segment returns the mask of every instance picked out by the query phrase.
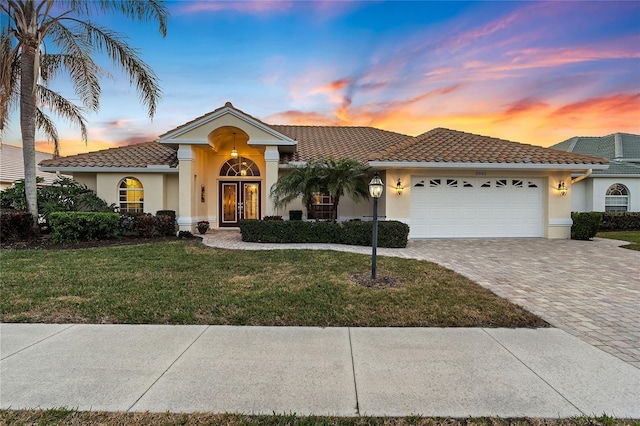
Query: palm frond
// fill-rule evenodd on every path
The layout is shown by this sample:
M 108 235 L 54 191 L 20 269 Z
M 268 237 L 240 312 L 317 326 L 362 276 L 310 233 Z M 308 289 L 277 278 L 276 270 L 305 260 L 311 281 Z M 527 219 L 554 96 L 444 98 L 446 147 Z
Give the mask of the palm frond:
M 78 0 L 77 3 L 85 4 L 89 7 L 93 7 L 99 11 L 104 12 L 118 12 L 139 22 L 158 21 L 158 30 L 164 38 L 167 31 L 167 22 L 169 14 L 165 6 L 163 5 L 164 1 L 152 0 L 139 1 L 123 0 L 97 0 L 90 2 L 83 0 Z
M 37 108 L 35 113 L 36 115 L 36 126 L 44 132 L 50 142 L 53 142 L 54 146 L 54 158 L 57 158 L 59 155 L 59 138 L 55 124 L 53 122 L 41 109 Z
M 129 76 L 130 84 L 134 84 L 142 102 L 148 108 L 148 114 L 151 119 L 154 116 L 161 93 L 158 79 L 151 67 L 142 60 L 138 54 L 137 50 L 132 48 L 124 41 L 125 37 L 121 34 L 103 27 L 98 26 L 86 21 L 74 20 L 78 25 L 78 29 L 82 31 L 82 39 L 96 51 L 107 55 L 114 65 L 119 66 L 124 73 Z
M 87 135 L 86 120 L 84 116 L 82 108 L 76 105 L 58 93 L 40 84 L 37 91 L 39 103 L 50 108 L 59 116 L 76 126 L 80 128 L 82 140 L 86 145 L 88 139 Z
M 42 75 L 46 82 L 63 69 L 68 73 L 76 93 L 86 107 L 95 111 L 99 109 L 99 102 L 101 91 L 99 80 L 103 73 L 102 69 L 95 63 L 91 56 L 91 47 L 75 33 L 59 22 L 51 24 L 50 34 L 54 42 L 65 54 L 53 54 L 44 56 L 42 62 L 43 70 Z

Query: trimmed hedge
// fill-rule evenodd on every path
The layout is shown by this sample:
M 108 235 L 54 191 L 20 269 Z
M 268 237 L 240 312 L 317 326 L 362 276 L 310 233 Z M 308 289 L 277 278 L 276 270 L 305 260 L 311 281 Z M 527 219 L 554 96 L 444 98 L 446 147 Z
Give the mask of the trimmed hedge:
M 599 230 L 602 219 L 602 213 L 598 212 L 583 212 L 585 213 L 572 212 L 571 215 L 573 222 L 571 229 L 571 238 L 578 240 L 590 240 L 596 235 Z
M 52 237 L 55 242 L 62 243 L 74 243 L 80 241 L 98 240 L 116 238 L 119 236 L 120 219 L 118 213 L 92 212 L 54 212 L 49 216 L 49 221 L 52 232 Z
M 600 231 L 633 231 L 640 230 L 640 212 L 604 212 L 602 215 L 602 222 L 600 226 Z
M 33 216 L 28 212 L 0 212 L 0 240 L 5 241 L 24 241 L 36 237 L 36 234 L 33 221 Z
M 309 222 L 294 220 L 284 221 L 244 220 L 239 223 L 243 242 L 283 243 L 336 243 L 341 244 L 371 246 L 372 228 L 372 222 L 355 221 L 342 223 L 322 222 L 313 221 Z M 394 248 L 406 247 L 409 233 L 409 226 L 401 222 L 395 221 L 379 221 L 378 226 L 378 246 Z

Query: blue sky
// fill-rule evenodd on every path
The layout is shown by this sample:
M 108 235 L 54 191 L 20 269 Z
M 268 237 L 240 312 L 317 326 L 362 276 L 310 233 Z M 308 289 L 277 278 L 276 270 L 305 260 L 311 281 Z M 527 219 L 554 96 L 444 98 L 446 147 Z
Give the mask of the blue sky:
M 155 139 L 159 135 L 229 102 L 244 111 L 271 124 L 351 125 L 373 126 L 412 135 L 443 127 L 545 146 L 579 135 L 601 136 L 619 131 L 640 134 L 640 2 L 577 1 L 531 2 L 330 1 L 222 2 L 184 0 L 167 3 L 170 14 L 167 37 L 163 39 L 152 24 L 131 23 L 120 17 L 100 18 L 100 22 L 125 34 L 159 76 L 164 93 L 154 120 L 150 121 L 128 81 L 112 70 L 115 80 L 104 79 L 101 108 L 98 114 L 89 114 L 89 145 L 80 144 L 78 130 L 59 122 L 63 155 Z M 3 141 L 20 144 L 17 115 Z M 53 87 L 73 98 L 68 86 L 62 81 Z M 39 137 L 38 149 L 50 150 L 52 146 Z

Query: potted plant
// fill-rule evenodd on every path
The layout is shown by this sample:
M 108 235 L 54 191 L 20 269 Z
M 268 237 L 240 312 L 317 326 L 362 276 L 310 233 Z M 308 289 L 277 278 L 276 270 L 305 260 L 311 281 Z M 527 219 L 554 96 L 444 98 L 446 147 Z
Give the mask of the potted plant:
M 200 234 L 205 234 L 209 228 L 210 226 L 208 221 L 204 220 L 202 221 L 197 222 L 197 226 L 196 226 Z

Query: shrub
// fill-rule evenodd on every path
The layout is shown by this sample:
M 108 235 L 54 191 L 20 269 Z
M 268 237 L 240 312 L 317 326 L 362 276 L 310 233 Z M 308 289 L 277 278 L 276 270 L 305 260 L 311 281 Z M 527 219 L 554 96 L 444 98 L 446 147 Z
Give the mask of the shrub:
M 35 237 L 36 233 L 33 226 L 33 216 L 28 212 L 0 212 L 0 240 L 5 241 L 21 241 L 28 240 Z
M 139 214 L 137 213 L 121 213 L 119 219 L 119 231 L 121 235 L 126 236 L 138 236 L 137 218 Z
M 179 239 L 180 238 L 190 239 L 194 238 L 194 235 L 189 231 L 179 231 L 177 235 Z
M 176 231 L 175 218 L 175 212 L 170 211 L 173 212 L 173 216 L 170 214 L 164 214 L 165 211 L 159 211 L 155 217 L 155 227 L 156 233 L 162 236 L 174 236 Z
M 282 216 L 274 215 L 272 216 L 266 216 L 262 219 L 266 221 L 268 220 L 272 220 L 281 221 L 283 220 Z
M 80 241 L 84 241 L 116 238 L 119 234 L 119 216 L 117 213 L 95 212 L 55 212 L 50 214 L 50 224 L 52 231 L 52 236 L 54 241 L 60 243 L 72 243 Z
M 156 230 L 156 218 L 152 215 L 143 213 L 136 216 L 136 222 L 137 234 L 141 237 L 150 237 L 154 235 Z
M 167 216 L 171 217 L 172 221 L 175 222 L 176 220 L 176 212 L 173 210 L 160 210 L 156 212 L 156 217 L 161 216 Z
M 602 222 L 600 226 L 600 231 L 633 231 L 640 230 L 640 212 L 604 212 L 602 215 Z
M 289 213 L 289 220 L 298 220 L 298 221 L 302 220 L 302 214 L 303 214 L 302 210 L 290 210 Z
M 328 222 L 306 222 L 294 220 L 286 221 L 245 220 L 240 222 L 240 228 L 243 241 L 254 242 L 285 243 L 338 243 L 343 244 L 371 246 L 372 228 L 372 222 L 350 222 L 339 224 Z M 406 247 L 409 229 L 408 225 L 395 221 L 380 221 L 378 231 L 378 247 Z
M 407 224 L 397 221 L 378 221 L 378 247 L 397 248 L 406 247 L 408 239 L 409 227 Z M 367 221 L 351 221 L 341 224 L 341 244 L 372 246 L 372 240 L 373 222 Z
M 597 234 L 602 220 L 602 213 L 598 212 L 583 212 L 585 213 L 572 212 L 571 217 L 573 221 L 571 229 L 571 238 L 578 240 L 590 240 Z

